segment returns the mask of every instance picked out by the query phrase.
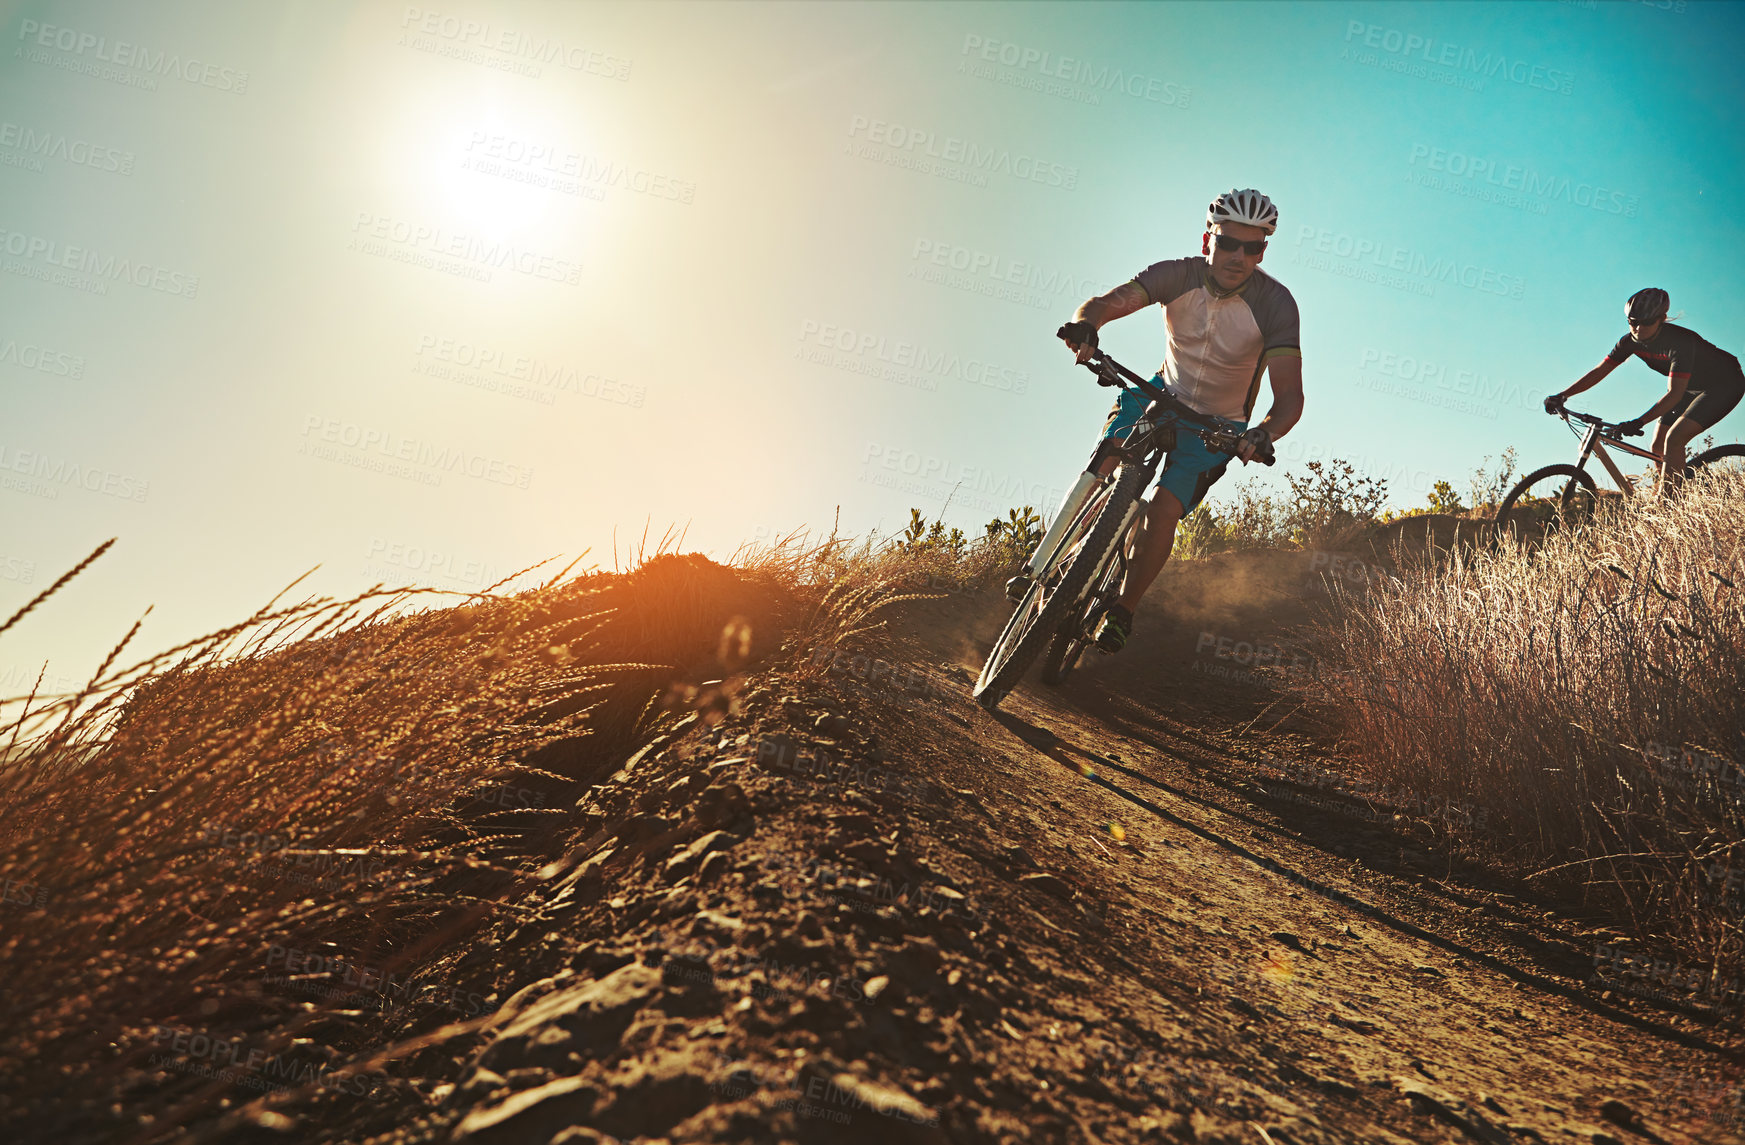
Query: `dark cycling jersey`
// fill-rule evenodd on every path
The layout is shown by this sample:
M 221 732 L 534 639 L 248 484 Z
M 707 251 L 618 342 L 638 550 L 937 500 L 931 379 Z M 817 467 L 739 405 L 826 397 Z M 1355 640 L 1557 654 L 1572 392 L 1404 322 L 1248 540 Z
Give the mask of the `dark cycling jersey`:
M 1684 378 L 1688 391 L 1699 392 L 1718 387 L 1730 387 L 1741 372 L 1739 359 L 1710 343 L 1690 329 L 1664 322 L 1655 337 L 1647 343 L 1638 343 L 1627 333 L 1613 347 L 1602 364 L 1622 363 L 1632 355 L 1638 356 L 1652 369 L 1671 378 Z

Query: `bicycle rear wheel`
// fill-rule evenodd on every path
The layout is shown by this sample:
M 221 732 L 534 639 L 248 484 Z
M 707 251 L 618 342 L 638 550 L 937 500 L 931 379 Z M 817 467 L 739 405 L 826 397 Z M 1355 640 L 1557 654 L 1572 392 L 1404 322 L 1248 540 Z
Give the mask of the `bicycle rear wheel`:
M 1038 571 L 1031 588 L 1010 617 L 991 650 L 973 693 L 978 703 L 992 712 L 1017 684 L 1054 635 L 1067 613 L 1075 611 L 1093 574 L 1101 567 L 1139 491 L 1145 474 L 1137 467 L 1123 464 L 1110 482 L 1089 499 L 1062 539 L 1048 566 Z
M 1700 473 L 1734 475 L 1745 474 L 1745 445 L 1729 444 L 1708 450 L 1687 462 L 1685 476 L 1687 480 Z
M 1592 520 L 1598 504 L 1598 489 L 1592 477 L 1574 465 L 1557 463 L 1529 474 L 1514 486 L 1498 508 L 1495 520 L 1498 537 L 1508 536 L 1528 544 L 1537 544 L 1557 532 L 1575 528 Z

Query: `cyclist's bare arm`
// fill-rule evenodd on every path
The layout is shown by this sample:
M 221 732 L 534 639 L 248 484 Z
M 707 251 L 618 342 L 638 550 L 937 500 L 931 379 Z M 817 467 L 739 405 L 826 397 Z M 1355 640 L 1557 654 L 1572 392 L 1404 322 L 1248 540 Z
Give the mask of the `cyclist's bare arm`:
M 1587 373 L 1583 377 L 1563 391 L 1563 396 L 1567 398 L 1591 388 L 1606 377 L 1621 364 L 1619 361 L 1608 358 Z
M 1091 299 L 1082 304 L 1075 316 L 1075 320 L 1089 322 L 1099 328 L 1111 321 L 1146 308 L 1152 303 L 1147 291 L 1136 282 L 1129 281 L 1100 296 Z
M 1668 390 L 1653 407 L 1639 419 L 1644 424 L 1657 418 L 1671 409 L 1684 395 L 1688 387 L 1689 374 L 1674 373 L 1669 378 Z
M 1295 355 L 1278 354 L 1269 360 L 1268 369 L 1273 398 L 1272 405 L 1265 417 L 1255 426 L 1266 431 L 1270 439 L 1276 441 L 1287 433 L 1300 419 L 1304 406 L 1302 359 Z M 1253 447 L 1245 444 L 1239 454 L 1245 462 L 1252 459 Z
M 1114 320 L 1147 308 L 1152 303 L 1148 293 L 1137 282 L 1129 281 L 1100 296 L 1095 297 L 1082 304 L 1075 315 L 1074 321 L 1087 322 L 1098 329 Z M 1089 347 L 1069 343 L 1067 345 L 1079 355 L 1079 361 L 1083 362 Z
M 1273 398 L 1272 405 L 1265 417 L 1257 424 L 1275 441 L 1289 432 L 1300 419 L 1304 406 L 1302 359 L 1298 356 L 1281 354 L 1270 359 L 1268 370 Z

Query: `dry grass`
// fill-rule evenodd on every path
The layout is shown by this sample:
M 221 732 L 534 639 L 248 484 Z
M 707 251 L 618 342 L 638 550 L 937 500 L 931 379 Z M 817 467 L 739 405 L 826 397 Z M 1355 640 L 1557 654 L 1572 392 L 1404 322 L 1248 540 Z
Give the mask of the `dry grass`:
M 733 563 L 790 586 L 808 597 L 809 610 L 790 635 L 790 645 L 805 649 L 842 645 L 883 626 L 879 611 L 898 602 L 957 594 L 975 595 L 1000 585 L 1018 569 L 1040 531 L 1032 517 L 1033 532 L 1026 537 L 1019 513 L 1009 515 L 1020 526 L 973 540 L 932 536 L 912 526 L 907 534 L 881 539 L 876 534 L 857 541 L 840 537 L 836 530 L 819 542 L 801 529 L 767 547 L 745 547 L 735 554 Z
M 429 1087 L 404 1061 L 430 1030 L 494 1009 L 504 987 L 489 961 L 464 957 L 484 923 L 521 917 L 520 894 L 550 858 L 578 787 L 600 780 L 651 734 L 663 688 L 690 673 L 717 674 L 730 643 L 735 668 L 788 623 L 781 553 L 738 573 L 698 557 L 640 553 L 631 573 L 562 578 L 514 596 L 475 594 L 453 609 L 421 610 L 424 589 L 269 605 L 244 622 L 119 671 L 119 646 L 79 696 L 17 698 L 0 706 L 0 878 L 0 968 L 7 982 L 0 1047 L 0 1124 L 44 1140 L 113 1139 L 125 1119 L 142 1141 L 163 1138 L 190 1121 L 206 1125 L 201 1138 L 233 1130 L 235 1085 L 189 1071 L 187 1061 L 221 1071 L 252 1051 L 285 1100 L 317 1104 L 373 1085 Z M 166 1071 L 152 1059 L 177 1032 L 214 1048 Z M 52 606 L 71 573 L 23 609 Z
M 504 596 L 488 590 L 443 609 L 433 589 L 374 590 L 349 600 L 273 601 L 243 622 L 118 670 L 134 626 L 78 695 L 0 698 L 0 965 L 7 982 L 0 1039 L 0 1129 L 55 1140 L 221 1140 L 249 1125 L 281 1127 L 279 1108 L 317 1117 L 326 1104 L 438 1085 L 450 1059 L 425 1047 L 490 1013 L 517 981 L 476 943 L 494 924 L 538 926 L 521 905 L 527 886 L 558 869 L 577 794 L 603 780 L 657 731 L 674 702 L 710 714 L 734 703 L 739 671 L 777 648 L 843 642 L 879 626 L 878 610 L 923 590 L 964 590 L 1008 571 L 1009 555 L 990 543 L 943 549 L 796 536 L 735 554 L 729 567 L 667 551 L 682 541 L 669 531 L 649 554 L 646 533 L 620 573 L 558 574 L 537 589 Z M 44 607 L 101 553 L 102 547 L 0 626 Z M 238 1078 L 266 1080 L 271 1096 L 239 1099 Z M 395 1101 L 376 1104 L 390 1129 Z
M 1740 894 L 1722 892 L 1716 869 L 1745 870 L 1745 772 L 1740 769 L 1745 693 L 1745 482 L 1718 474 L 1694 483 L 1674 502 L 1606 505 L 1594 527 L 1550 539 L 1543 547 L 1399 558 L 1403 579 L 1348 598 L 1316 636 L 1324 669 L 1302 685 L 1310 697 L 1335 707 L 1369 776 L 1450 802 L 1467 800 L 1488 810 L 1489 833 L 1481 845 L 1503 863 L 1551 883 L 1575 884 L 1593 903 L 1632 921 L 1643 936 L 1661 931 L 1712 968 L 1741 968 Z M 1713 757 L 1693 776 L 1678 754 L 1688 749 Z

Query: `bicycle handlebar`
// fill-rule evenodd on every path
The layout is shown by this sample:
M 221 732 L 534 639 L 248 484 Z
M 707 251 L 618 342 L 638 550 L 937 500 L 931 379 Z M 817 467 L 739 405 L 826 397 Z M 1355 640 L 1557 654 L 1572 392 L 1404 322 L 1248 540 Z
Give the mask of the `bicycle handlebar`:
M 1557 411 L 1557 415 L 1563 417 L 1566 421 L 1573 420 L 1586 424 L 1598 426 L 1603 430 L 1610 431 L 1610 437 L 1620 437 L 1619 428 L 1619 423 L 1611 423 L 1597 416 L 1564 408 Z
M 1115 360 L 1101 349 L 1095 349 L 1080 363 L 1097 375 L 1099 385 L 1136 389 L 1158 405 L 1197 428 L 1209 448 L 1235 455 L 1243 434 L 1222 420 L 1195 411 L 1178 398 L 1141 377 Z M 1270 449 L 1265 454 L 1257 453 L 1253 459 L 1269 466 L 1275 464 L 1276 458 Z

